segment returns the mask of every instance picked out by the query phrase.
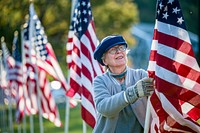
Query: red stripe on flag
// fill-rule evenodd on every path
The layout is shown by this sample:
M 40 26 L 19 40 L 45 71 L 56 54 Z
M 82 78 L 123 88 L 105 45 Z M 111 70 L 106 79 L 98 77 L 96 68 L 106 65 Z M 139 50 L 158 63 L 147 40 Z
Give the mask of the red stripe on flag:
M 93 97 L 91 93 L 88 89 L 83 86 L 82 93 L 84 96 L 85 97 L 90 101 L 93 106 L 94 107 L 95 107 L 94 100 L 93 102 Z
M 187 114 L 188 114 L 196 123 L 199 118 L 200 110 L 200 109 L 195 107 L 193 107 L 193 108 L 189 110 Z M 186 104 L 185 103 L 185 101 L 181 101 L 180 99 L 180 103 L 179 101 L 180 105 Z M 188 104 L 189 104 L 189 103 L 188 102 Z
M 81 107 L 81 113 L 82 117 L 87 123 L 89 125 L 93 128 L 94 128 L 96 121 L 94 117 L 88 110 L 89 109 L 87 109 L 82 106 Z
M 160 43 L 173 48 L 186 54 L 190 56 L 194 57 L 194 53 L 192 49 L 191 44 L 188 43 L 176 37 L 166 34 L 159 32 L 156 30 L 159 37 L 158 43 Z
M 150 60 L 151 61 L 155 61 L 156 59 L 157 51 L 155 50 L 151 50 L 150 55 L 149 61 Z
M 96 47 L 94 43 L 93 42 L 92 38 L 88 30 L 86 30 L 85 34 L 89 40 L 92 50 L 93 51 L 94 51 Z M 90 22 L 93 23 L 93 21 Z
M 197 82 L 200 83 L 200 73 L 197 71 L 193 69 L 192 68 L 180 63 L 170 59 L 166 57 L 159 54 L 158 53 L 156 58 L 158 59 L 157 64 L 158 65 L 174 73 L 178 73 L 178 75 L 180 75 L 184 77 Z
M 183 100 L 184 101 L 186 101 L 195 106 L 199 108 L 200 108 L 200 103 L 197 101 L 200 101 L 200 95 L 197 94 L 185 88 L 178 86 L 176 86 L 176 85 L 169 82 L 158 77 L 156 77 L 156 86 L 158 91 L 164 93 L 164 94 L 169 96 L 172 97 Z M 169 90 L 170 87 L 170 92 Z

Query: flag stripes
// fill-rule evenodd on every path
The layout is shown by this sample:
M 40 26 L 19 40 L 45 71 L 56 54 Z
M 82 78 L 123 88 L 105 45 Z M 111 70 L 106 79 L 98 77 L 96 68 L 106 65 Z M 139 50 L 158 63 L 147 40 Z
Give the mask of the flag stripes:
M 71 68 L 72 56 L 73 45 L 73 41 L 74 31 L 69 30 L 68 35 L 68 41 L 66 47 L 66 49 L 67 53 L 66 51 L 67 58 L 66 56 L 66 61 L 68 65 L 69 70 Z
M 193 130 L 187 126 L 183 126 L 184 124 L 185 119 L 179 120 L 179 122 L 177 122 L 176 118 L 178 118 L 178 116 L 171 117 L 169 114 L 174 115 L 170 113 L 172 112 L 167 112 L 164 107 L 162 108 L 160 107 L 164 106 L 167 106 L 167 108 L 171 107 L 173 109 L 173 113 L 177 112 L 176 111 L 176 109 L 168 102 L 167 101 L 166 105 L 162 105 L 164 104 L 164 102 L 162 103 L 159 99 L 163 98 L 162 99 L 162 101 L 165 97 L 161 94 L 160 96 L 157 92 L 157 94 L 153 94 L 151 97 L 151 102 L 155 104 L 152 104 L 153 107 L 156 112 L 152 111 L 153 116 L 153 120 L 152 125 L 154 126 L 151 130 L 151 132 L 162 132 L 169 131 L 186 132 L 195 132 L 195 130 Z M 191 126 L 195 129 L 196 128 L 197 130 L 198 126 L 193 125 L 195 126 Z M 160 119 L 158 120 L 157 121 L 157 116 Z M 189 122 L 187 120 L 185 121 Z M 167 103 L 169 104 L 168 106 Z M 192 124 L 188 124 L 190 125 Z
M 46 75 L 45 71 L 41 70 L 39 72 L 39 80 L 40 78 L 39 82 L 41 93 L 42 95 L 40 99 L 41 103 L 41 105 L 43 112 L 43 117 L 45 117 L 45 118 L 50 120 L 52 122 L 57 126 L 60 127 L 62 125 L 60 119 L 59 120 L 59 115 L 57 107 L 52 95 L 50 91 L 50 87 L 49 85 L 50 85 L 46 77 Z
M 98 40 L 96 36 L 94 23 L 92 15 L 91 7 L 90 2 L 89 0 L 78 0 L 78 2 L 77 2 L 74 10 L 74 14 L 71 23 L 70 30 L 68 34 L 68 42 L 66 47 L 67 49 L 67 60 L 68 66 L 70 69 L 69 78 L 70 76 L 69 82 L 70 80 L 70 89 L 67 93 L 68 96 L 74 96 L 76 93 L 80 95 L 81 99 L 81 114 L 83 119 L 86 123 L 92 127 L 94 127 L 94 126 L 96 122 L 96 113 L 94 101 L 94 93 L 92 89 L 92 83 L 95 76 L 102 74 L 103 71 L 101 67 L 98 63 L 93 57 L 93 53 L 98 43 Z

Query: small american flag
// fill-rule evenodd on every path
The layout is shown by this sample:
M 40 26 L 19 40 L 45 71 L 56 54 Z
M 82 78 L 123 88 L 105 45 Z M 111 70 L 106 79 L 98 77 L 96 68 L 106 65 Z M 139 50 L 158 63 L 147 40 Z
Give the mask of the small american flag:
M 93 55 L 93 53 L 98 43 L 98 40 L 96 36 L 94 23 L 92 15 L 91 7 L 90 2 L 89 0 L 78 0 L 76 5 L 71 23 L 70 30 L 68 35 L 67 52 L 67 61 L 70 71 L 69 76 L 70 74 L 70 80 L 69 78 L 71 88 L 67 93 L 67 95 L 72 97 L 76 93 L 78 93 L 81 97 L 81 111 L 82 117 L 85 122 L 93 128 L 96 122 L 96 114 L 94 102 L 94 93 L 92 89 L 92 83 L 95 76 L 102 74 L 102 69 L 98 62 L 94 60 Z
M 200 132 L 200 69 L 194 56 L 194 54 L 187 30 L 186 31 L 185 21 L 183 17 L 182 12 L 178 0 L 158 0 L 157 7 L 157 14 L 155 23 L 154 34 L 151 50 L 149 63 L 148 70 L 150 77 L 154 77 L 156 81 L 156 89 L 150 99 L 151 103 L 152 110 L 151 111 L 153 119 L 151 126 L 151 132 Z
M 22 62 L 21 64 L 20 58 L 18 58 L 19 60 L 15 60 L 15 58 L 11 56 L 9 51 L 6 46 L 5 41 L 3 44 L 2 42 L 2 47 L 4 59 L 6 71 L 7 72 L 6 79 L 8 83 L 7 90 L 8 88 L 11 95 L 16 101 L 17 106 L 16 115 L 16 121 L 19 122 L 21 121 L 24 114 L 24 105 L 23 88 L 23 79 Z M 15 46 L 17 45 L 16 43 Z M 17 39 L 16 37 L 15 39 Z
M 22 80 L 20 85 L 19 86 L 17 90 L 16 88 L 16 97 L 15 95 L 16 103 L 16 120 L 18 123 L 21 122 L 22 119 L 24 115 L 25 105 L 25 100 L 23 88 L 23 83 L 24 85 L 22 74 L 21 76 Z M 14 36 L 12 50 L 12 55 L 16 63 L 17 64 L 19 64 L 17 65 L 21 67 L 17 67 L 20 69 L 16 71 L 18 71 L 22 73 L 23 73 L 22 67 L 22 63 L 21 54 L 19 51 L 18 34 L 18 32 L 16 31 Z

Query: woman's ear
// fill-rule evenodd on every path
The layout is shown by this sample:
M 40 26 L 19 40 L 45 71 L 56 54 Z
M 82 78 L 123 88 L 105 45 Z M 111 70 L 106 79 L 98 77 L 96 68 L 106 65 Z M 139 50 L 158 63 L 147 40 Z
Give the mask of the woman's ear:
M 107 64 L 104 58 L 103 60 L 102 60 L 105 65 L 106 67 L 107 65 Z

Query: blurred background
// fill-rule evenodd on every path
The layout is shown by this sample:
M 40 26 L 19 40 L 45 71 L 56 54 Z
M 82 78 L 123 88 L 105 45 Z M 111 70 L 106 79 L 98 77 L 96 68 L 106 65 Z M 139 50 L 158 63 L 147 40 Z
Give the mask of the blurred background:
M 129 58 L 129 65 L 135 68 L 142 68 L 147 69 L 152 38 L 155 20 L 156 4 L 156 0 L 91 0 L 91 4 L 97 36 L 99 40 L 108 35 L 113 34 L 122 34 L 128 43 L 130 51 L 128 56 Z M 67 39 L 71 17 L 71 0 L 34 0 L 34 5 L 35 9 L 47 35 L 48 39 L 52 46 L 65 76 L 68 77 L 68 72 L 66 62 L 66 47 Z M 15 30 L 20 33 L 21 27 L 25 22 L 25 17 L 29 12 L 29 0 L 0 0 L 0 37 L 4 36 L 8 48 L 11 52 L 12 43 Z M 197 61 L 200 63 L 200 50 L 199 37 L 200 33 L 199 22 L 199 0 L 179 0 L 185 20 L 186 25 Z M 55 81 L 51 81 L 51 91 L 59 107 L 59 110 L 61 114 L 61 119 L 64 123 L 65 117 L 65 102 L 66 98 L 63 89 Z M 80 132 L 82 129 L 81 123 L 80 108 L 78 105 L 70 115 L 71 121 L 69 130 L 72 132 Z M 44 131 L 47 132 L 63 132 L 65 127 L 52 129 L 52 124 L 46 123 L 44 126 L 50 127 Z M 0 100 L 1 104 L 5 103 L 4 98 L 5 96 L 1 93 Z M 1 121 L 0 127 L 3 127 L 7 124 Z M 5 115 L 1 113 L 1 118 Z M 88 127 L 90 133 L 92 129 Z
M 129 44 L 129 49 L 137 49 L 132 51 L 131 51 L 130 55 L 139 57 L 135 60 L 134 62 L 133 58 L 131 63 L 135 67 L 139 67 L 146 68 L 149 48 L 151 44 L 155 19 L 156 0 L 100 0 L 102 1 L 95 0 L 91 0 L 91 4 L 96 30 L 97 37 L 101 40 L 104 37 L 111 34 L 122 34 L 125 38 Z M 43 25 L 49 41 L 52 45 L 58 60 L 59 60 L 61 67 L 67 77 L 66 54 L 66 45 L 70 22 L 71 12 L 71 0 L 34 0 L 34 4 L 37 15 L 38 14 L 39 18 Z M 7 46 L 11 51 L 13 35 L 16 30 L 20 33 L 21 26 L 25 23 L 25 17 L 28 13 L 29 7 L 29 0 L 0 0 L 0 10 L 1 8 L 0 17 L 0 37 L 4 35 Z M 187 29 L 191 33 L 190 36 L 196 56 L 198 63 L 200 59 L 199 52 L 199 12 L 199 0 L 180 0 L 180 4 L 182 8 L 182 11 L 184 16 Z M 137 59 L 140 60 L 139 58 L 144 58 L 146 63 L 138 64 Z M 145 57 L 140 57 L 140 53 L 144 54 L 145 51 Z M 144 52 L 139 50 L 144 48 L 145 48 Z

